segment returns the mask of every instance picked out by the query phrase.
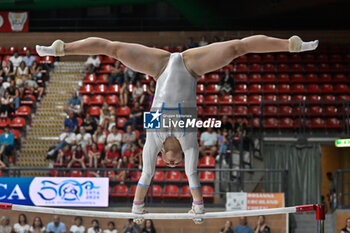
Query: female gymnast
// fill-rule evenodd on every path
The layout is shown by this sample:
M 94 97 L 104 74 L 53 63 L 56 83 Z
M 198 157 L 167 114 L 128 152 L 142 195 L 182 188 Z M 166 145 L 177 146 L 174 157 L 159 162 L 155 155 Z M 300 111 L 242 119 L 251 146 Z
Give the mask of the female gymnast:
M 196 108 L 196 80 L 205 74 L 219 69 L 228 64 L 234 59 L 248 53 L 295 52 L 302 52 L 316 49 L 319 41 L 303 42 L 299 36 L 293 36 L 289 39 L 281 39 L 269 37 L 262 35 L 256 35 L 250 37 L 211 44 L 201 47 L 189 49 L 181 53 L 172 53 L 156 48 L 151 48 L 138 44 L 127 43 L 92 37 L 69 43 L 57 40 L 50 46 L 41 46 L 37 45 L 36 50 L 40 56 L 90 55 L 105 55 L 116 58 L 131 69 L 151 76 L 157 81 L 155 95 L 152 105 L 152 109 L 170 109 L 188 107 Z M 136 214 L 145 214 L 144 199 L 154 173 L 157 155 L 161 151 L 164 162 L 170 167 L 174 167 L 180 164 L 184 153 L 185 172 L 188 178 L 191 193 L 193 199 L 192 208 L 188 213 L 201 214 L 205 212 L 197 170 L 197 164 L 199 153 L 196 131 L 184 134 L 180 132 L 158 132 L 147 130 L 145 143 L 142 156 L 143 164 L 142 174 L 137 186 L 133 203 L 132 212 Z M 203 219 L 197 218 L 193 221 L 198 224 L 203 222 Z M 140 222 L 144 219 L 140 218 L 135 222 Z

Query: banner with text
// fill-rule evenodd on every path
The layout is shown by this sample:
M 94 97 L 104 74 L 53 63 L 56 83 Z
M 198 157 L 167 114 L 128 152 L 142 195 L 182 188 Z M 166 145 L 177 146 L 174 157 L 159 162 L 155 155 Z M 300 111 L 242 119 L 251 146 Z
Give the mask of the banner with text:
M 284 202 L 284 193 L 254 193 L 234 192 L 228 192 L 226 195 L 226 211 L 243 210 L 265 209 L 270 208 L 280 208 L 284 207 L 285 203 Z
M 8 12 L 0 11 L 0 32 L 28 32 L 28 23 L 29 19 L 28 12 Z
M 48 206 L 66 206 L 77 207 L 81 206 L 98 207 L 108 207 L 109 183 L 109 178 L 80 178 L 48 177 L 20 178 L 0 177 L 0 202 L 25 205 Z

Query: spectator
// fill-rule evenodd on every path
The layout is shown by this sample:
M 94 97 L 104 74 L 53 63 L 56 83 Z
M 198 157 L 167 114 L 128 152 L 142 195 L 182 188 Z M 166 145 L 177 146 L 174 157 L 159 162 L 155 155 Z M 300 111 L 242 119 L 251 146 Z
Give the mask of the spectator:
M 99 225 L 99 221 L 96 219 L 94 219 L 91 221 L 92 225 L 90 228 L 89 227 L 87 233 L 102 233 L 102 230 Z
M 102 126 L 98 125 L 96 130 L 93 136 L 93 143 L 94 141 L 97 145 L 100 151 L 103 151 L 104 149 L 104 145 L 106 141 L 106 135 L 104 131 L 103 130 Z
M 254 232 L 255 233 L 270 233 L 270 229 L 268 225 L 265 222 L 265 216 L 261 215 L 258 218 L 257 226 L 255 227 Z
M 81 145 L 77 145 L 75 149 L 72 154 L 72 158 L 68 164 L 67 168 L 69 168 L 76 163 L 80 164 L 82 168 L 86 168 L 84 161 L 85 161 L 86 155 L 84 151 L 83 150 Z
M 42 79 L 42 75 L 41 68 L 38 63 L 39 62 L 35 61 L 32 64 L 31 68 L 30 66 L 30 73 L 32 77 L 33 80 L 36 81 L 40 80 Z
M 118 61 L 115 61 L 114 65 L 111 69 L 111 73 L 109 77 L 109 86 L 112 85 L 116 82 L 120 87 L 122 85 L 124 80 L 124 76 L 122 67 L 121 62 L 117 60 Z
M 88 134 L 93 135 L 97 127 L 97 123 L 95 119 L 96 118 L 90 117 L 92 116 L 88 113 L 87 113 L 84 120 L 82 124 L 82 127 L 83 125 L 87 133 L 90 133 Z
M 11 113 L 15 111 L 14 99 L 12 98 L 11 97 L 8 91 L 5 91 L 3 97 L 1 99 L 1 108 L 0 106 L 1 117 L 6 117 L 10 116 Z
M 121 233 L 129 233 L 127 232 L 134 233 L 140 233 L 141 231 L 140 227 L 135 223 L 134 224 L 133 219 L 128 219 L 128 223 L 123 226 Z
M 220 160 L 220 156 L 226 156 L 227 151 L 229 147 L 229 137 L 228 133 L 226 129 L 224 129 L 221 136 L 222 136 L 222 141 L 219 140 L 220 145 L 219 150 L 219 155 L 216 156 L 216 161 L 219 161 Z M 225 158 L 226 160 L 226 157 L 222 157 Z
M 36 81 L 32 80 L 32 76 L 28 76 L 28 77 L 24 82 L 24 88 L 30 92 L 28 93 L 32 95 L 36 89 L 38 92 L 38 98 L 36 98 L 40 101 L 42 96 L 44 92 L 44 87 L 39 86 Z
M 142 125 L 143 121 L 143 109 L 138 102 L 135 102 L 134 107 L 129 116 L 129 120 L 125 122 L 124 127 L 125 128 L 126 126 L 131 124 L 132 125 L 132 129 L 136 129 L 137 125 Z
M 86 130 L 84 126 L 81 126 L 79 129 L 80 133 L 76 136 L 76 144 L 81 146 L 85 154 L 87 154 L 87 148 L 92 145 L 92 139 L 91 134 L 86 132 Z
M 145 97 L 144 90 L 142 86 L 142 84 L 140 80 L 139 79 L 136 83 L 136 85 L 133 91 L 132 96 L 134 102 L 138 102 L 141 105 L 143 102 Z
M 133 162 L 134 160 L 135 164 L 138 164 L 138 168 L 141 169 L 142 169 L 142 150 L 136 142 L 133 146 L 132 152 Z
M 12 63 L 15 69 L 18 67 L 19 67 L 19 66 L 22 61 L 22 57 L 20 56 L 19 55 L 17 51 L 14 51 L 13 53 L 13 57 L 12 55 L 9 59 Z
M 18 217 L 18 223 L 14 224 L 13 229 L 15 233 L 28 233 L 28 232 L 30 228 L 29 224 L 27 222 L 27 218 L 25 214 L 20 214 Z
M 34 217 L 32 226 L 30 226 L 29 232 L 32 233 L 45 233 L 46 228 L 45 227 L 42 222 L 41 218 L 37 216 L 38 217 Z
M 17 72 L 17 68 L 15 68 L 10 60 L 7 60 L 6 65 L 4 68 L 4 72 L 6 80 L 9 78 L 13 80 L 15 80 L 16 72 Z
M 124 84 L 125 82 L 127 84 L 132 83 L 136 80 L 137 76 L 137 72 L 136 72 L 130 68 L 129 67 L 125 67 L 124 72 Z
M 0 59 L 0 78 L 3 82 L 4 81 L 4 77 L 5 75 L 3 67 L 3 60 L 1 56 Z
M 29 70 L 27 66 L 26 67 L 25 62 L 22 61 L 17 69 L 17 73 L 16 74 L 17 80 L 16 82 L 17 86 L 20 86 L 28 79 L 29 75 Z
M 71 148 L 69 144 L 66 144 L 63 148 L 58 151 L 57 160 L 56 158 L 56 163 L 59 163 L 60 167 L 61 165 L 62 167 L 63 163 L 68 163 L 72 158 L 72 152 Z
M 230 221 L 226 221 L 224 226 L 225 227 L 221 228 L 220 233 L 234 233 L 233 229 L 232 228 L 232 222 Z
M 146 138 L 146 134 L 145 133 L 141 133 L 137 142 L 140 148 L 143 148 L 145 143 Z
M 186 50 L 187 49 L 198 47 L 198 46 L 194 41 L 193 37 L 189 37 L 188 42 L 186 46 Z
M 199 47 L 203 46 L 208 45 L 208 41 L 206 40 L 206 36 L 202 35 L 201 37 L 198 46 L 199 44 Z
M 77 215 L 74 219 L 74 226 L 73 224 L 70 228 L 70 233 L 85 233 L 85 227 L 81 224 L 83 224 L 83 220 L 82 217 L 78 216 Z
M 65 233 L 66 231 L 66 225 L 62 222 L 60 222 L 60 217 L 58 215 L 54 215 L 53 217 L 53 221 L 49 223 L 48 224 L 46 228 L 46 232 L 49 233 Z
M 68 111 L 68 116 L 65 120 L 64 122 L 64 126 L 68 126 L 70 127 L 70 131 L 73 132 L 77 132 L 78 126 L 78 121 L 73 111 Z
M 247 217 L 240 217 L 240 225 L 239 225 L 234 228 L 234 232 L 237 233 L 253 233 L 252 229 L 247 225 Z
M 155 92 L 156 84 L 154 80 L 152 78 L 149 85 L 149 89 L 147 90 L 148 98 L 148 103 L 151 107 L 153 101 Z
M 2 160 L 7 162 L 8 161 L 4 159 L 6 155 L 8 157 L 12 156 L 12 154 L 14 147 L 14 135 L 11 131 L 10 133 L 10 127 L 6 125 L 4 133 L 3 132 L 0 136 L 0 157 L 3 158 Z
M 130 158 L 126 156 L 122 156 L 122 159 L 119 160 L 117 168 L 118 170 L 121 169 L 123 170 L 119 171 L 117 175 L 116 174 L 116 179 L 121 181 L 121 184 L 123 184 L 125 180 L 131 173 L 130 171 L 126 171 L 131 168 L 132 168 L 132 163 L 130 163 L 129 159 Z
M 149 219 L 145 221 L 143 229 L 142 228 L 142 233 L 156 233 L 156 229 L 155 228 L 152 220 L 150 219 Z
M 7 167 L 8 165 L 8 161 L 5 156 L 0 156 L 0 169 L 3 168 Z
M 66 111 L 68 115 L 70 111 L 74 112 L 76 114 L 81 115 L 81 114 L 83 110 L 83 106 L 84 108 L 83 102 L 80 96 L 78 96 L 76 91 L 73 91 L 72 93 L 72 97 L 70 98 L 66 107 L 65 108 L 65 113 Z
M 124 106 L 128 104 L 129 94 L 128 86 L 127 82 L 124 82 L 121 87 L 120 89 L 120 93 L 119 98 L 121 107 L 122 106 Z
M 210 155 L 213 156 L 214 156 L 217 151 L 218 136 L 214 131 L 212 128 L 208 128 L 207 131 L 203 132 L 200 137 L 200 153 L 202 156 L 205 155 L 205 151 L 208 150 L 210 150 Z
M 92 167 L 94 165 L 95 168 L 99 167 L 98 166 L 99 159 L 101 158 L 101 151 L 98 147 L 96 143 L 94 143 L 96 142 L 92 143 L 92 145 L 88 150 L 89 167 Z
M 223 76 L 221 77 L 219 86 L 220 86 L 221 95 L 222 94 L 231 94 L 234 86 L 234 80 L 231 74 L 229 69 L 225 69 L 225 72 Z
M 94 73 L 100 66 L 101 61 L 100 60 L 99 56 L 95 55 L 91 56 L 89 56 L 86 62 L 85 61 L 86 71 L 88 73 Z
M 244 138 L 247 134 L 247 128 L 246 124 L 243 119 L 244 118 L 239 117 L 235 123 L 234 126 L 234 130 L 235 136 L 238 136 L 243 135 Z
M 122 147 L 122 154 L 123 154 L 125 150 L 135 142 L 136 142 L 136 136 L 135 132 L 132 131 L 132 127 L 133 126 L 129 125 L 126 127 L 126 131 L 123 136 L 122 142 L 124 143 Z
M 17 110 L 19 108 L 20 104 L 20 99 L 19 95 L 20 95 L 18 88 L 17 88 L 14 80 L 10 80 L 9 85 L 6 90 L 9 94 L 10 98 L 14 99 L 15 106 L 15 110 Z
M 116 145 L 118 151 L 121 147 L 122 137 L 121 133 L 119 133 L 116 126 L 114 126 L 116 125 L 112 126 L 111 132 L 109 134 L 107 138 L 107 142 L 106 151 L 107 152 L 109 151 L 112 145 Z
M 67 126 L 65 126 L 63 132 L 59 137 L 60 143 L 53 149 L 52 149 L 48 152 L 48 156 L 49 158 L 53 156 L 56 152 L 63 148 L 66 144 L 70 144 L 68 145 L 73 146 L 76 144 L 76 136 L 74 132 L 70 132 L 70 128 L 67 124 Z
M 229 133 L 227 134 L 232 134 L 233 129 L 232 122 L 231 124 L 228 120 L 228 116 L 226 115 L 224 115 L 221 120 L 221 126 L 220 131 L 226 130 Z
M 26 56 L 23 57 L 22 60 L 25 64 L 27 67 L 31 67 L 35 61 L 35 57 L 31 55 L 31 51 L 28 49 L 26 52 Z
M 103 129 L 108 129 L 109 124 L 111 123 L 115 123 L 115 111 L 111 111 L 109 108 L 108 102 L 107 104 L 105 101 L 100 112 L 100 116 L 99 125 L 101 125 Z
M 118 152 L 118 148 L 116 144 L 113 144 L 110 149 L 106 154 L 104 159 L 101 162 L 102 167 L 107 167 L 108 164 L 112 164 L 113 167 L 116 167 L 118 163 L 118 158 L 119 160 L 120 154 Z
M 107 227 L 108 225 L 108 229 L 104 230 L 103 233 L 118 233 L 117 229 L 116 228 L 115 223 L 113 221 L 109 221 L 111 222 L 108 222 Z
M 346 221 L 346 225 L 342 230 L 341 228 L 341 233 L 350 233 L 350 218 L 347 218 Z
M 10 218 L 7 216 L 2 216 L 0 220 L 0 233 L 10 233 L 12 232 L 12 228 L 10 224 Z

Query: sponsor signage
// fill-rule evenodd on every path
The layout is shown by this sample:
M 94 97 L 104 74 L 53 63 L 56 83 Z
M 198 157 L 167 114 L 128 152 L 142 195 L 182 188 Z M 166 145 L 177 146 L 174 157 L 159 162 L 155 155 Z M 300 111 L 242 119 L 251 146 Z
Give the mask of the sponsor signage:
M 20 178 L 15 178 L 5 177 L 0 179 L 0 202 L 16 204 L 42 206 L 72 206 L 80 207 L 84 206 L 97 207 L 108 207 L 109 178 L 96 178 L 50 177 Z
M 28 32 L 28 25 L 29 17 L 28 12 L 8 12 L 0 11 L 0 32 Z
M 280 208 L 284 207 L 284 193 L 254 193 L 234 192 L 228 192 L 226 196 L 226 210 L 228 211 L 239 210 L 252 210 L 259 209 L 276 208 Z

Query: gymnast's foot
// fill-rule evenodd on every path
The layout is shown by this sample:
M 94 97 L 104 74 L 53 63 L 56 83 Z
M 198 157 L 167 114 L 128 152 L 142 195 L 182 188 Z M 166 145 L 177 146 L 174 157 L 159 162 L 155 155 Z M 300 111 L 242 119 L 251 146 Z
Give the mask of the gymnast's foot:
M 57 40 L 53 42 L 51 46 L 42 46 L 36 45 L 36 50 L 39 56 L 64 56 L 64 42 L 61 40 Z
M 197 204 L 193 203 L 192 205 L 192 209 L 188 211 L 190 212 L 187 213 L 194 214 L 204 214 L 205 212 L 204 205 L 202 204 Z M 193 218 L 194 223 L 196 224 L 200 224 L 204 223 L 204 219 L 199 217 L 194 217 L 196 218 Z
M 289 40 L 289 51 L 293 53 L 297 52 L 301 52 L 315 50 L 317 47 L 319 43 L 319 41 L 318 40 L 307 42 L 302 41 L 302 39 L 298 36 L 292 36 Z
M 132 213 L 140 215 L 148 213 L 145 209 L 144 206 L 144 202 L 138 202 L 134 201 L 133 204 L 132 209 Z M 133 218 L 133 221 L 138 224 L 142 224 L 144 221 L 145 220 L 144 217 L 140 216 Z

